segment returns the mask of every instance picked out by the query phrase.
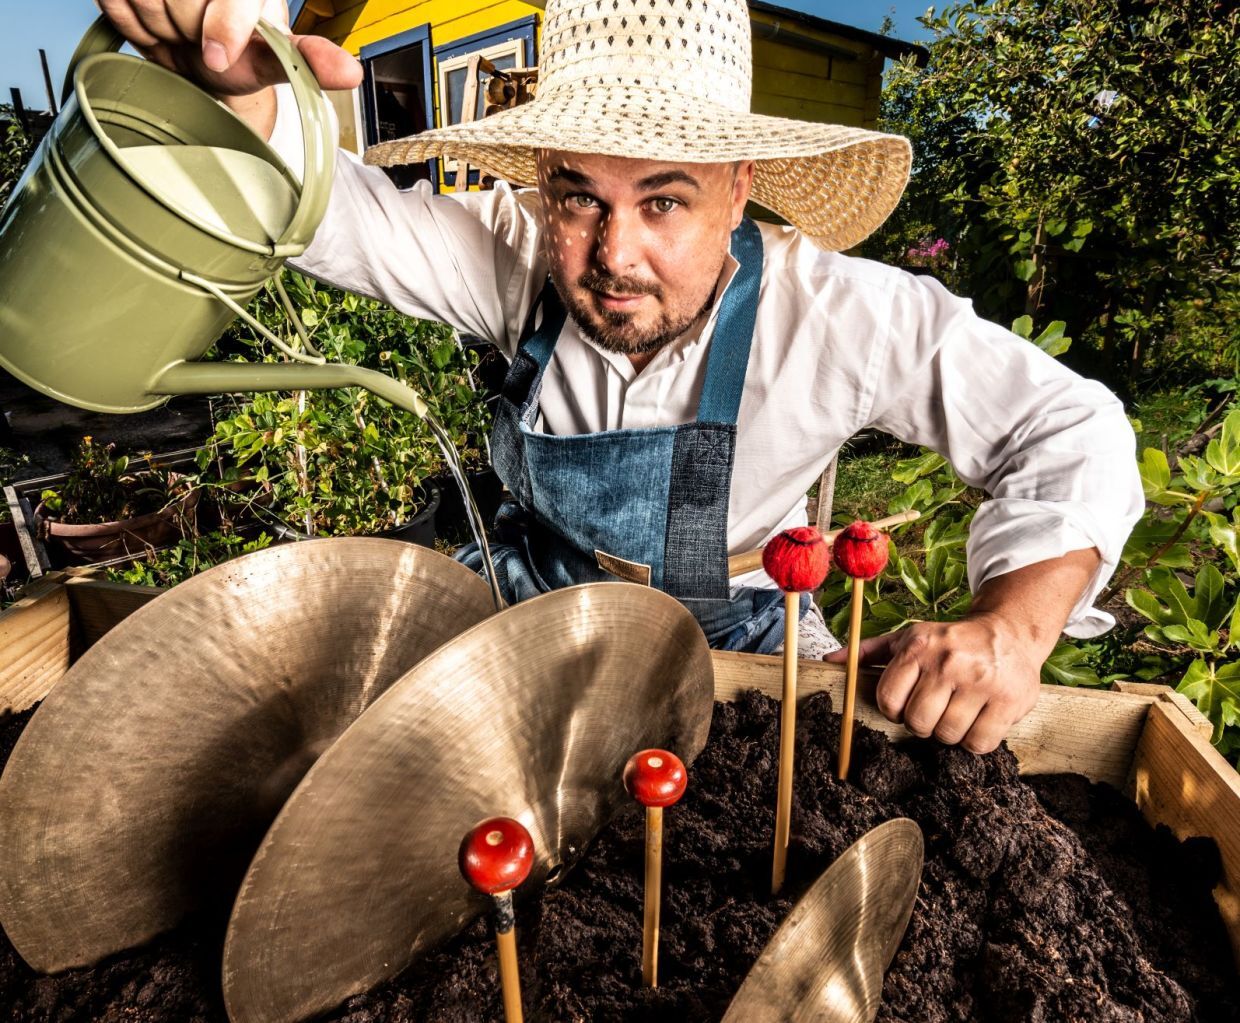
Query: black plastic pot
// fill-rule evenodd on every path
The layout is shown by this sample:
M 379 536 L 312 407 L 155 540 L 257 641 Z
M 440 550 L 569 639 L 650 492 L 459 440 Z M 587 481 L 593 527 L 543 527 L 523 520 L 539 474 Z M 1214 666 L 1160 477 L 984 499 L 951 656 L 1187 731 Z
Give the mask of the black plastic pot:
M 374 535 L 383 538 L 397 540 L 434 548 L 437 535 L 436 524 L 436 515 L 441 505 L 441 492 L 435 484 L 427 482 L 422 488 L 425 499 L 424 507 L 415 517 L 400 525 Z
M 464 499 L 454 481 L 450 478 L 437 480 L 442 496 L 435 522 L 438 537 L 459 544 L 470 543 L 473 539 L 465 513 Z M 503 485 L 493 470 L 488 469 L 474 473 L 467 473 L 467 480 L 481 514 L 483 522 L 489 531 L 502 499 Z

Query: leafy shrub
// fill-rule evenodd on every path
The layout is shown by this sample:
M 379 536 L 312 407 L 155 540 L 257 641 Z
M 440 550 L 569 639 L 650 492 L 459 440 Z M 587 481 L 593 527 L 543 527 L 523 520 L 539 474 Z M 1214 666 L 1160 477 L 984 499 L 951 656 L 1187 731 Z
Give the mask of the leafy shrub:
M 289 394 L 269 393 L 250 396 L 218 421 L 212 440 L 199 464 L 214 473 L 216 481 L 234 488 L 247 483 L 266 492 L 272 512 L 305 533 L 331 535 L 377 532 L 408 520 L 420 510 L 423 483 L 446 473 L 443 456 L 423 421 L 358 388 Z M 380 370 L 408 384 L 424 398 L 467 464 L 481 464 L 480 443 L 489 428 L 487 410 L 474 391 L 471 374 L 478 357 L 459 345 L 450 327 L 411 319 L 378 302 L 348 294 L 289 271 L 285 284 L 314 345 L 330 361 L 352 363 Z M 240 322 L 221 344 L 222 349 L 241 347 L 252 360 L 275 361 L 278 357 L 256 332 Z M 284 314 L 276 297 L 268 290 L 255 299 L 250 313 L 277 336 L 284 332 Z
M 169 588 L 202 571 L 240 555 L 270 547 L 272 538 L 264 532 L 251 540 L 237 534 L 217 531 L 203 535 L 184 538 L 169 549 L 150 552 L 126 567 L 108 569 L 106 575 L 109 580 L 128 584 Z

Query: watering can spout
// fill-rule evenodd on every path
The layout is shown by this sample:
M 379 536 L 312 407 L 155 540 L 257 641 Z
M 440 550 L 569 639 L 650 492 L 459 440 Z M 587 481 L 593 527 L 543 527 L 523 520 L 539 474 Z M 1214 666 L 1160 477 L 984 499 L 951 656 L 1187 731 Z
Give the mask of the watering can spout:
M 352 365 L 338 364 L 309 365 L 301 363 L 203 363 L 182 361 L 171 364 L 160 372 L 149 386 L 150 393 L 160 395 L 199 394 L 302 390 L 318 390 L 349 387 L 360 387 L 400 408 L 425 419 L 429 410 L 424 400 L 408 386 L 380 372 Z

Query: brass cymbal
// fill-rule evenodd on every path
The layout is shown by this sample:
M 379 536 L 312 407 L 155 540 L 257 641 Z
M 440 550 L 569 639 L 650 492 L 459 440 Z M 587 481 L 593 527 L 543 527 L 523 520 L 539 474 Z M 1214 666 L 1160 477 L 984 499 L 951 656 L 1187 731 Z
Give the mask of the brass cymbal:
M 707 642 L 690 612 L 657 589 L 608 581 L 551 592 L 505 610 L 441 647 L 390 688 L 314 766 L 285 806 L 256 855 L 234 907 L 223 959 L 225 1004 L 234 1023 L 301 1020 L 394 975 L 489 906 L 458 874 L 457 851 L 463 835 L 482 819 L 499 815 L 517 818 L 533 835 L 536 859 L 523 893 L 568 870 L 613 811 L 628 801 L 621 777 L 627 758 L 644 747 L 668 748 L 688 763 L 704 746 L 713 707 L 713 669 Z
M 179 585 L 122 621 L 74 665 L 31 719 L 0 778 L 0 923 L 29 965 L 46 972 L 87 964 L 173 927 L 190 908 L 228 908 L 251 857 L 286 798 L 321 752 L 399 676 L 442 643 L 494 611 L 486 582 L 442 554 L 406 543 L 372 538 L 334 538 L 274 547 L 221 564 Z
M 908 818 L 897 818 L 872 829 L 841 855 L 800 899 L 758 959 L 722 1020 L 728 1023 L 872 1023 L 880 1006 L 884 975 L 909 924 L 921 875 L 924 844 L 920 827 Z

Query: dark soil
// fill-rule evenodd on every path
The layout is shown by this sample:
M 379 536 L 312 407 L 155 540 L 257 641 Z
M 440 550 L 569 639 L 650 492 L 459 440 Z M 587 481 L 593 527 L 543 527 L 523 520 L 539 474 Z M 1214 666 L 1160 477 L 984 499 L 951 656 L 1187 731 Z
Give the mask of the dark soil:
M 1208 840 L 1180 844 L 1164 831 L 1153 832 L 1120 794 L 1071 775 L 1018 780 L 1015 759 L 1005 748 L 984 758 L 919 740 L 894 747 L 878 733 L 858 727 L 851 785 L 832 777 L 839 721 L 822 695 L 803 702 L 798 724 L 798 773 L 786 899 L 768 895 L 778 725 L 777 704 L 754 693 L 735 705 L 716 704 L 710 743 L 691 769 L 689 793 L 668 815 L 659 989 L 640 987 L 642 816 L 633 806 L 600 835 L 587 858 L 552 891 L 517 907 L 527 1018 L 563 1021 L 716 1020 L 799 893 L 863 832 L 894 816 L 913 816 L 926 833 L 927 861 L 910 929 L 887 976 L 879 1019 L 891 1023 L 990 1021 L 997 1023 L 1092 1023 L 1233 1022 L 1240 1019 L 1240 991 L 1225 932 L 1209 894 L 1219 875 L 1218 853 Z M 223 1023 L 218 977 L 222 924 L 198 921 L 138 952 L 116 957 L 94 969 L 39 979 L 0 941 L 0 1018 L 22 1023 L 88 1020 L 146 1023 Z M 344 1023 L 502 1020 L 493 946 L 486 921 L 480 921 L 394 982 L 352 999 L 327 1018 Z M 24 721 L 0 722 L 0 763 Z

